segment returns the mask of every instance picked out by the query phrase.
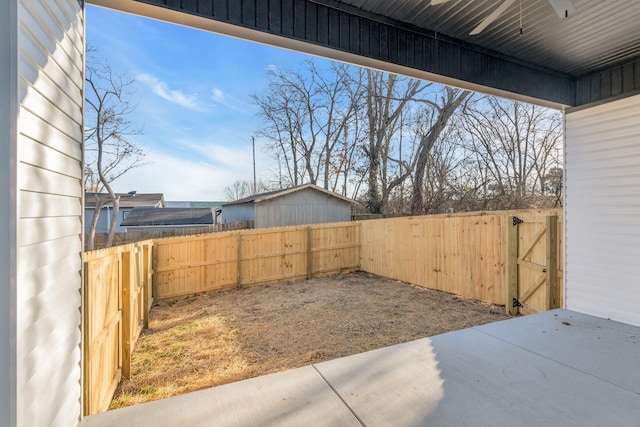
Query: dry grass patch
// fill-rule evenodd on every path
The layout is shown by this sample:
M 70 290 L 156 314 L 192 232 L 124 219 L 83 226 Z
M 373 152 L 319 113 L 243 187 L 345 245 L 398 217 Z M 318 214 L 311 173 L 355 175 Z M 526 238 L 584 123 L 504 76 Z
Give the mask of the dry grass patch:
M 504 319 L 504 308 L 472 300 L 467 300 L 442 292 L 430 290 L 365 273 L 352 273 L 314 279 L 244 288 L 203 295 L 175 301 L 163 301 L 151 311 L 150 329 L 143 332 L 133 353 L 132 378 L 122 382 L 111 405 L 111 409 L 158 399 L 345 356 L 455 330 Z

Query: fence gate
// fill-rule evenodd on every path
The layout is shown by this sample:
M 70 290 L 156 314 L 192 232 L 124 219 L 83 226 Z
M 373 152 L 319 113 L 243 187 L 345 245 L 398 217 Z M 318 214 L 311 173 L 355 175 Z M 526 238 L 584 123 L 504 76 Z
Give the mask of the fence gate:
M 121 350 L 123 338 L 122 333 L 122 303 L 120 283 L 121 279 L 120 267 L 121 261 L 121 253 L 111 253 L 98 259 L 85 262 L 84 319 L 84 407 L 85 415 L 101 412 L 107 409 L 122 375 L 123 360 Z
M 515 216 L 508 217 L 507 248 L 507 297 L 506 306 L 508 314 L 515 315 L 519 313 L 528 314 L 560 307 L 557 295 L 557 259 L 558 253 L 557 230 L 557 215 L 535 217 Z

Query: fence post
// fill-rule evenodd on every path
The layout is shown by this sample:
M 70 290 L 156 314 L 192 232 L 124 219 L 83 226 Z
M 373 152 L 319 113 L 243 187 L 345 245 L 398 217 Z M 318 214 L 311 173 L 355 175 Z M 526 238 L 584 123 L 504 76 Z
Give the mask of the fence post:
M 311 226 L 307 227 L 307 278 L 308 280 L 312 278 L 312 260 L 313 256 L 312 249 L 312 231 Z
M 550 215 L 546 217 L 546 261 L 547 269 L 546 273 L 547 295 L 547 310 L 557 308 L 556 294 L 557 292 L 557 254 L 558 250 L 557 239 L 557 215 Z
M 90 333 L 92 325 L 91 314 L 93 311 L 90 295 L 90 287 L 91 283 L 90 276 L 90 263 L 85 261 L 84 266 L 83 301 L 83 315 L 82 330 L 83 334 L 82 338 L 83 354 L 82 360 L 83 376 L 82 375 L 83 383 L 83 394 L 82 398 L 83 414 L 88 415 L 91 409 L 91 403 L 93 398 L 92 389 L 93 379 L 91 375 L 91 351 Z
M 152 297 L 151 292 L 151 275 L 150 248 L 152 248 L 152 243 L 148 242 L 141 246 L 142 252 L 142 263 L 143 297 L 143 325 L 146 330 L 149 326 L 149 314 L 151 306 Z
M 517 218 L 514 216 L 508 216 L 506 226 L 507 230 L 506 261 L 506 313 L 509 315 L 518 315 L 518 307 L 514 307 L 513 300 L 518 297 L 518 231 Z
M 151 253 L 151 275 L 152 273 L 151 280 L 151 288 L 152 300 L 159 298 L 157 282 L 156 272 L 158 269 L 158 262 L 159 264 L 158 255 L 158 251 L 156 242 L 154 241 Z
M 121 252 L 121 261 L 120 265 L 121 271 L 120 275 L 121 279 L 122 305 L 122 377 L 126 379 L 130 379 L 131 369 L 131 294 L 131 283 L 133 278 L 131 272 L 131 251 Z
M 241 232 L 238 232 L 237 237 L 237 288 L 240 288 L 241 286 L 242 268 L 241 264 L 242 250 L 242 236 Z

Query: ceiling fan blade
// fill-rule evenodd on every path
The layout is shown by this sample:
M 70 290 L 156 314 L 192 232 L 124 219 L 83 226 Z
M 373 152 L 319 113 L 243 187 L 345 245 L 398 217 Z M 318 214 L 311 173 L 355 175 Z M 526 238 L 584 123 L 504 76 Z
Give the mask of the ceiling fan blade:
M 556 13 L 561 19 L 566 18 L 570 16 L 577 11 L 576 10 L 575 6 L 571 0 L 548 0 L 551 5 L 554 9 Z
M 430 3 L 433 7 L 433 5 L 437 5 L 445 3 L 451 0 L 431 0 L 431 3 Z
M 516 0 L 506 0 L 497 8 L 486 18 L 474 29 L 471 31 L 470 35 L 476 35 L 481 33 L 486 27 L 492 23 L 510 7 Z

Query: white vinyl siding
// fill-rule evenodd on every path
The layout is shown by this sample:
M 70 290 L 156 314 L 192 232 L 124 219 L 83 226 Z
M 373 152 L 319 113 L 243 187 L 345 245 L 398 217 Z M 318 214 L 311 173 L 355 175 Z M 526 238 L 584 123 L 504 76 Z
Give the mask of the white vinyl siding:
M 15 35 L 17 31 L 17 0 L 0 0 L 0 201 L 0 263 L 0 426 L 16 426 L 16 409 L 15 405 L 16 389 L 16 367 L 14 342 L 16 338 L 16 299 L 15 255 L 16 251 L 15 222 L 17 208 L 15 174 L 16 153 L 17 91 L 17 43 Z
M 16 387 L 17 425 L 42 426 L 76 426 L 81 414 L 81 342 L 82 196 L 82 144 L 84 25 L 84 11 L 77 0 L 34 1 L 28 0 L 12 0 L 18 7 L 17 43 L 18 47 L 17 68 L 18 83 L 17 148 L 16 236 L 17 244 L 16 271 L 16 360 L 17 370 Z
M 566 121 L 566 308 L 580 312 L 640 326 L 640 96 L 634 96 L 606 104 L 567 114 Z

